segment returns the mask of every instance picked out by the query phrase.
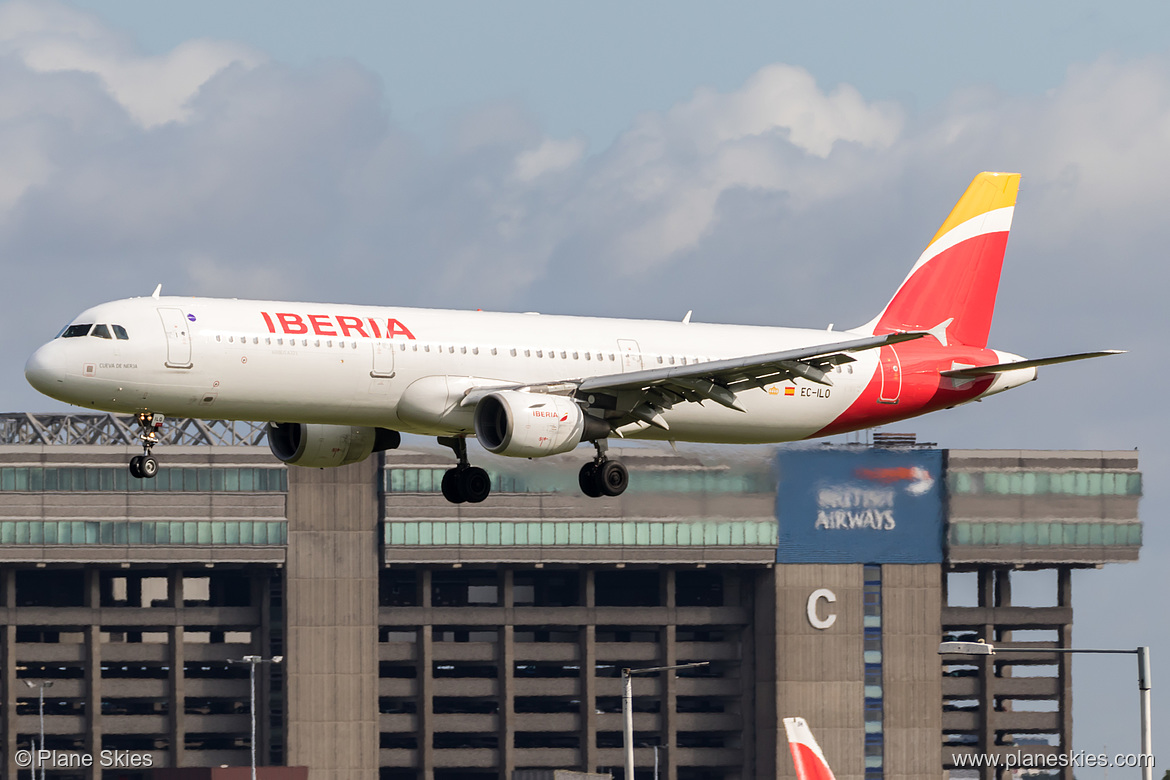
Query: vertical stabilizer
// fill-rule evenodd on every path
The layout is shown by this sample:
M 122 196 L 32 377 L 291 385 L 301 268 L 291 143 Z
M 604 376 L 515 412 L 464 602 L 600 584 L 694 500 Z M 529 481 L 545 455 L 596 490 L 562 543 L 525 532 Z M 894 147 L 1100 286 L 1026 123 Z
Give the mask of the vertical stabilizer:
M 862 329 L 877 335 L 909 330 L 941 331 L 940 342 L 984 348 L 987 344 L 1004 255 L 1020 180 L 1020 174 L 984 172 L 976 176 L 882 313 Z
M 803 780 L 835 780 L 833 773 L 805 720 L 799 717 L 790 717 L 783 720 L 798 779 Z

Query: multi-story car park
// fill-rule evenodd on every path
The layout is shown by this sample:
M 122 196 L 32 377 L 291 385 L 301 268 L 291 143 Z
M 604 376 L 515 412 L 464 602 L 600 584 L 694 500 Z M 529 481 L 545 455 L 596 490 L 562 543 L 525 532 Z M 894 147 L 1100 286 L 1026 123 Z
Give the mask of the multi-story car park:
M 619 499 L 588 499 L 575 490 L 577 458 L 492 463 L 497 484 L 485 504 L 451 506 L 438 493 L 447 450 L 398 450 L 340 470 L 285 469 L 263 447 L 263 427 L 171 420 L 162 469 L 155 481 L 129 479 L 124 463 L 135 450 L 128 421 L 107 415 L 8 415 L 0 418 L 0 596 L 4 758 L 39 738 L 38 695 L 43 689 L 47 748 L 93 755 L 104 749 L 148 754 L 154 766 L 246 765 L 250 761 L 249 670 L 244 655 L 284 659 L 258 666 L 258 751 L 261 764 L 308 765 L 312 778 L 510 778 L 515 770 L 555 767 L 622 774 L 620 669 L 708 661 L 708 666 L 634 680 L 636 764 L 671 779 L 791 777 L 792 769 L 778 720 L 800 714 L 810 722 L 840 780 L 937 778 L 961 753 L 1014 750 L 1057 753 L 1071 745 L 1071 680 L 1061 655 L 1003 653 L 973 660 L 937 656 L 941 638 L 977 638 L 1041 648 L 1069 646 L 1072 620 L 1071 569 L 1137 559 L 1141 541 L 1137 452 L 946 451 L 912 446 L 705 450 L 696 455 L 628 448 L 632 487 Z M 1045 571 L 1052 586 L 1049 606 L 1013 606 L 1012 580 L 1025 570 Z M 50 777 L 99 777 L 92 769 L 50 772 Z

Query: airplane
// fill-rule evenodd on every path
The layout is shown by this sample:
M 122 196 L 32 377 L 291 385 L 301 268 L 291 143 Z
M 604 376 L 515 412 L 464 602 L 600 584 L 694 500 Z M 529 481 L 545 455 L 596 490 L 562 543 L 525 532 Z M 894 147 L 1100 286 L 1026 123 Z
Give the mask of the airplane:
M 798 780 L 835 780 L 834 775 L 821 749 L 815 739 L 806 721 L 800 717 L 786 717 L 783 721 Z
M 433 436 L 454 451 L 457 462 L 442 478 L 442 494 L 453 503 L 484 501 L 491 491 L 491 477 L 468 461 L 466 438 L 475 437 L 488 452 L 507 457 L 546 458 L 591 442 L 596 455 L 579 470 L 579 487 L 588 497 L 619 496 L 629 484 L 627 467 L 607 453 L 610 438 L 729 443 L 771 443 L 815 438 L 872 427 L 985 398 L 1034 380 L 1039 366 L 1118 353 L 1114 349 L 1030 360 L 986 346 L 1020 178 L 1019 173 L 978 173 L 887 305 L 867 324 L 847 331 L 694 323 L 689 313 L 679 322 L 273 301 L 160 296 L 161 284 L 152 295 L 100 304 L 83 312 L 29 358 L 24 374 L 33 387 L 50 397 L 86 408 L 137 415 L 143 452 L 129 461 L 132 476 L 151 479 L 159 468 L 152 450 L 166 416 L 269 422 L 269 448 L 281 462 L 302 467 L 337 467 L 398 446 L 403 432 Z

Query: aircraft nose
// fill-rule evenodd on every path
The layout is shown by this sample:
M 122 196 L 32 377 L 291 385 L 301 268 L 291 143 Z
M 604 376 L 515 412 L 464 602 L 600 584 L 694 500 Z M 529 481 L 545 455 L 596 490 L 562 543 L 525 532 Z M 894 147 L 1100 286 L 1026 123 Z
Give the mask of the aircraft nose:
M 54 351 L 52 342 L 38 348 L 28 360 L 25 367 L 26 380 L 37 390 L 47 395 L 54 396 L 56 390 L 63 381 L 62 373 L 53 355 Z

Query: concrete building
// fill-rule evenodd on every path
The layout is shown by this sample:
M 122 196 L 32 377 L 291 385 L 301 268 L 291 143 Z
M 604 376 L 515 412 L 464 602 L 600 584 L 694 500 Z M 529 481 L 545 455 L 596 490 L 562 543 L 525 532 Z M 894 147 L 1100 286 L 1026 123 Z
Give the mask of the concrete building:
M 509 778 L 518 770 L 560 768 L 621 773 L 620 669 L 709 661 L 708 667 L 634 679 L 636 764 L 672 780 L 790 777 L 793 773 L 778 719 L 797 714 L 808 719 L 840 780 L 937 779 L 963 753 L 1010 750 L 1057 752 L 1071 745 L 1071 677 L 1062 656 L 1001 654 L 972 662 L 936 655 L 943 635 L 1045 647 L 1068 646 L 1072 621 L 1071 569 L 1136 559 L 1142 538 L 1137 509 L 1142 485 L 1135 452 L 1024 452 L 822 447 L 709 457 L 634 448 L 622 454 L 634 478 L 620 499 L 589 499 L 576 492 L 576 459 L 490 464 L 496 483 L 489 502 L 453 507 L 438 492 L 446 450 L 400 450 L 337 470 L 286 469 L 263 448 L 263 427 L 173 420 L 157 480 L 129 479 L 124 463 L 133 452 L 131 426 L 108 415 L 10 415 L 0 418 L 0 662 L 5 762 L 39 738 L 39 684 L 45 687 L 45 745 L 64 754 L 100 756 L 102 750 L 147 757 L 153 767 L 247 765 L 250 755 L 249 654 L 284 660 L 259 666 L 257 744 L 261 764 L 308 765 L 311 778 Z M 1013 606 L 1012 580 L 1030 569 L 1051 572 L 1051 606 Z M 55 778 L 148 777 L 146 770 L 50 769 Z

